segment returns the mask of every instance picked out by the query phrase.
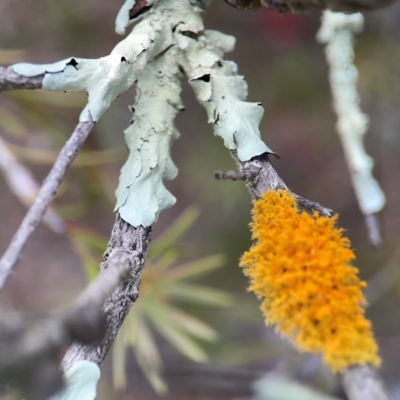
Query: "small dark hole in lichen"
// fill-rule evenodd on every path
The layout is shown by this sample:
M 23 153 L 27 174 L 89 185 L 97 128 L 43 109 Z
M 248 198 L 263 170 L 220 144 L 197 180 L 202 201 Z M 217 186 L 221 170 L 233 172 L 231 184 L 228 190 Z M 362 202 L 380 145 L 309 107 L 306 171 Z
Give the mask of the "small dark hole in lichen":
M 199 35 L 198 33 L 190 31 L 182 31 L 181 34 L 185 36 L 193 39 L 196 40 L 198 39 Z
M 196 79 L 199 80 L 209 83 L 207 82 L 210 82 L 210 74 L 206 74 L 198 78 Z
M 79 63 L 73 58 L 65 65 L 69 65 L 73 66 L 77 71 L 78 69 L 77 67 Z

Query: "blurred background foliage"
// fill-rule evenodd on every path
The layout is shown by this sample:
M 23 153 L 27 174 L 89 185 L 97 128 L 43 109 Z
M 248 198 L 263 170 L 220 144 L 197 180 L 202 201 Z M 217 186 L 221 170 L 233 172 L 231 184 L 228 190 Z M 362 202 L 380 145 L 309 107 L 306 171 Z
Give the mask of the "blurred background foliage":
M 174 207 L 163 213 L 154 228 L 152 245 L 141 288 L 141 297 L 130 315 L 113 351 L 105 362 L 99 389 L 99 399 L 157 399 L 154 387 L 161 391 L 168 385 L 167 399 L 248 399 L 256 391 L 261 399 L 271 380 L 265 379 L 254 385 L 265 373 L 275 373 L 299 384 L 312 386 L 322 392 L 345 399 L 336 380 L 316 357 L 299 354 L 264 324 L 255 298 L 245 290 L 247 283 L 237 266 L 240 255 L 251 244 L 248 228 L 250 205 L 248 193 L 240 182 L 218 182 L 213 179 L 213 171 L 232 169 L 234 164 L 221 141 L 213 136 L 204 113 L 186 84 L 182 96 L 187 109 L 177 117 L 177 124 L 182 136 L 174 145 L 172 156 L 180 171 L 179 176 L 166 184 L 179 201 Z M 261 101 L 266 109 L 260 130 L 266 143 L 282 157 L 274 163 L 283 180 L 296 192 L 340 213 L 339 224 L 345 228 L 355 250 L 361 277 L 371 283 L 366 293 L 370 303 L 367 314 L 372 321 L 384 361 L 381 371 L 394 399 L 400 399 L 400 321 L 397 314 L 400 304 L 400 215 L 398 208 L 400 193 L 399 173 L 400 123 L 400 3 L 367 15 L 365 32 L 357 37 L 356 53 L 362 108 L 372 119 L 366 139 L 367 150 L 376 160 L 374 172 L 387 195 L 387 204 L 380 216 L 384 243 L 378 251 L 370 247 L 354 194 L 335 127 L 323 49 L 314 39 L 319 25 L 319 15 L 303 16 L 282 15 L 264 10 L 254 13 L 244 13 L 230 8 L 221 0 L 214 0 L 206 16 L 206 26 L 238 37 L 236 50 L 226 57 L 235 61 L 248 82 L 250 101 Z M 57 195 L 48 221 L 37 230 L 28 245 L 17 268 L 0 295 L 0 308 L 26 312 L 59 310 L 69 304 L 95 274 L 114 220 L 113 209 L 119 171 L 127 155 L 122 133 L 131 120 L 128 106 L 135 99 L 133 89 L 120 96 L 96 126 Z M 93 58 L 106 55 L 121 38 L 114 33 L 114 19 L 123 1 L 90 0 L 1 0 L 0 5 L 0 64 L 8 64 L 21 61 L 48 63 L 71 56 Z M 2 93 L 0 99 L 0 139 L 7 151 L 22 168 L 25 179 L 36 184 L 44 178 L 58 151 L 73 130 L 87 96 L 83 93 L 56 93 L 33 91 Z M 0 251 L 4 250 L 26 211 L 26 206 L 15 196 L 4 173 L 0 175 Z M 164 321 L 162 326 L 153 323 L 160 318 Z

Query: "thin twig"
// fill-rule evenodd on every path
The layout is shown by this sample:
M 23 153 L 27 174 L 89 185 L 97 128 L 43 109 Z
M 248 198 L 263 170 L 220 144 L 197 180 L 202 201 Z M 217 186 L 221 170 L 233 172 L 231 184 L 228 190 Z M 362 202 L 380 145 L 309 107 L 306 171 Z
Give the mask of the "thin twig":
M 226 172 L 223 172 L 218 170 L 214 172 L 214 177 L 218 180 L 231 180 L 235 181 L 238 180 L 244 181 L 248 179 L 254 178 L 254 176 L 253 175 L 240 172 L 236 172 L 231 170 Z
M 28 77 L 17 74 L 10 65 L 9 67 L 0 67 L 0 91 L 17 90 L 28 90 L 41 89 L 44 76 L 44 74 L 33 77 Z
M 360 366 L 362 365 L 356 365 L 349 368 L 339 375 L 349 400 L 389 400 L 390 398 L 382 381 L 379 375 L 375 369 L 368 365 Z
M 393 3 L 395 0 L 354 0 L 350 1 L 346 0 L 321 0 L 317 1 L 313 0 L 299 0 L 295 1 L 287 0 L 225 0 L 225 2 L 234 7 L 241 10 L 255 11 L 262 7 L 283 13 L 296 14 L 301 14 L 329 9 L 336 11 L 352 12 L 363 11 L 369 11 L 386 7 Z
M 49 174 L 44 181 L 34 202 L 27 213 L 12 240 L 10 244 L 0 261 L 0 290 L 4 285 L 6 280 L 17 261 L 28 239 L 33 231 L 40 222 L 48 206 L 58 189 L 69 166 L 75 158 L 93 126 L 94 122 L 91 120 L 86 122 L 80 122 L 75 129 L 73 133 L 61 151 Z
M 2 172 L 10 190 L 27 208 L 31 205 L 39 191 L 39 185 L 30 171 L 16 159 L 13 153 L 1 137 L 0 138 L 0 171 Z M 63 220 L 49 207 L 43 217 L 43 221 L 54 233 L 63 233 L 65 229 Z
M 374 246 L 378 248 L 382 245 L 382 239 L 381 237 L 379 223 L 377 214 L 370 214 L 364 216 L 368 235 L 370 243 Z
M 296 194 L 293 194 L 294 197 L 298 205 L 299 205 L 311 211 L 315 211 L 319 213 L 320 215 L 329 217 L 333 216 L 333 211 L 320 205 L 319 203 L 311 201 L 300 196 Z

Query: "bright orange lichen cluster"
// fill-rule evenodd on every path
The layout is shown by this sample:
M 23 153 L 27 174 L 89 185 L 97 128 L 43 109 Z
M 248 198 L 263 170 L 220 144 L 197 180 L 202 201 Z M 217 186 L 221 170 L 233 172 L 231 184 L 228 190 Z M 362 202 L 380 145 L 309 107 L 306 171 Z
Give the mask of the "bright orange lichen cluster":
M 347 238 L 342 237 L 342 229 L 335 228 L 336 217 L 332 218 L 322 217 L 316 214 L 312 216 L 304 212 L 299 213 L 294 199 L 288 191 L 269 191 L 259 200 L 254 201 L 252 233 L 255 244 L 243 256 L 240 263 L 250 280 L 249 290 L 254 292 L 262 302 L 261 307 L 267 324 L 275 325 L 277 331 L 290 339 L 299 350 L 322 354 L 324 362 L 335 372 L 340 372 L 352 365 L 369 363 L 377 367 L 380 362 L 377 352 L 377 346 L 372 335 L 370 322 L 365 319 L 363 307 L 366 303 L 361 290 L 366 284 L 357 278 L 358 270 L 350 265 L 350 261 L 355 257 Z

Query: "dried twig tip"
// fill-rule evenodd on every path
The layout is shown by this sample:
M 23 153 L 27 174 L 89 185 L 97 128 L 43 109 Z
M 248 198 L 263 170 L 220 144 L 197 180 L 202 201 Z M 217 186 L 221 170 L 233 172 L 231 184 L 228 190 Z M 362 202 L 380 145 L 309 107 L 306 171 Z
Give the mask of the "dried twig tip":
M 231 170 L 226 172 L 223 172 L 218 170 L 214 172 L 214 175 L 215 179 L 220 180 L 232 180 L 234 181 L 239 180 L 244 181 L 249 180 L 253 180 L 255 176 L 251 173 L 245 172 L 236 172 Z
M 311 201 L 300 196 L 292 193 L 292 194 L 296 201 L 298 205 L 299 205 L 311 211 L 317 211 L 321 216 L 332 217 L 333 215 L 333 210 L 324 207 L 319 204 L 319 203 Z

